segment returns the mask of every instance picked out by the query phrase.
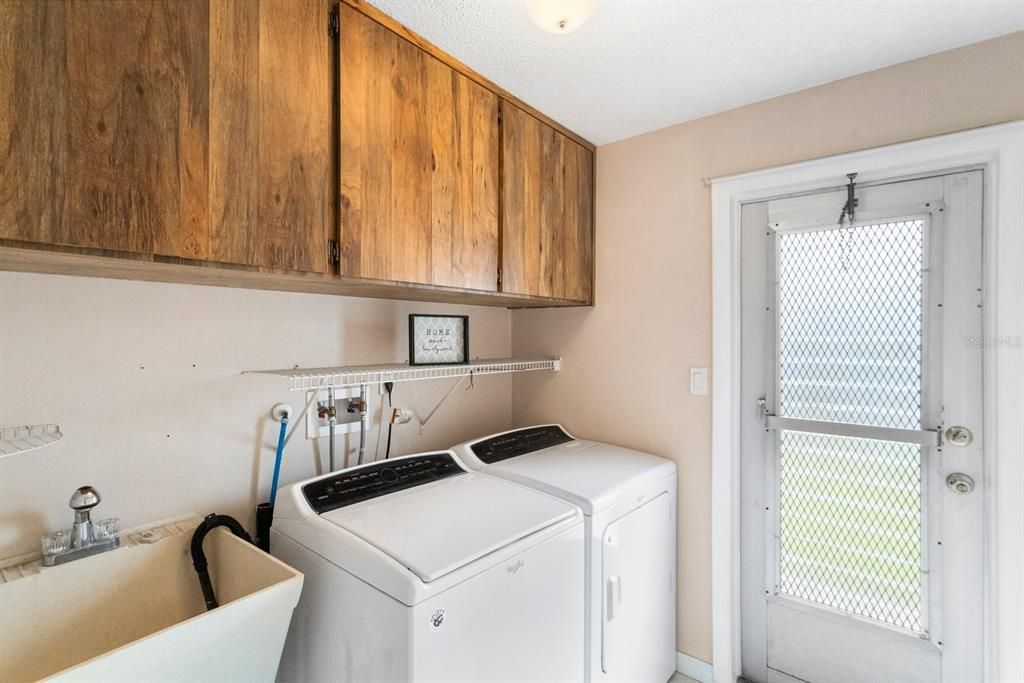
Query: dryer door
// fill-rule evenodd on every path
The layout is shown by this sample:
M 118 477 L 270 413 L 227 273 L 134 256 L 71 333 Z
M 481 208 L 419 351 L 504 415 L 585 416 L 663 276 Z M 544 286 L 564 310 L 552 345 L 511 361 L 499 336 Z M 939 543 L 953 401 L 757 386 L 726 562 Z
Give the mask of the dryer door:
M 674 669 L 675 607 L 674 560 L 674 527 L 669 493 L 663 493 L 608 525 L 602 537 L 602 650 L 601 665 L 605 680 L 636 681 L 664 681 L 667 673 Z

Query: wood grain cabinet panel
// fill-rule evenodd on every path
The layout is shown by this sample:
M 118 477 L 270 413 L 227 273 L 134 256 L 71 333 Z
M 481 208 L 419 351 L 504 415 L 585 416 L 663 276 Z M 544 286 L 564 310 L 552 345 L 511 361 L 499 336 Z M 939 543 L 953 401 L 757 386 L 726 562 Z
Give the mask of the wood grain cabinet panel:
M 155 252 L 195 258 L 206 258 L 207 90 L 207 2 L 146 1 L 142 2 L 31 0 L 7 0 L 0 4 L 0 179 L 0 235 L 5 238 L 134 252 Z
M 0 3 L 0 237 L 31 242 L 56 243 L 61 242 L 68 158 L 67 103 L 67 53 L 65 43 L 65 6 L 62 0 L 13 0 Z
M 594 165 L 593 152 L 519 108 L 506 102 L 502 107 L 502 291 L 506 292 L 590 303 L 592 299 L 593 257 L 593 191 Z
M 89 0 L 5 0 L 0 3 L 0 239 L 317 272 L 328 272 L 330 128 L 330 42 L 326 34 L 327 0 Z
M 343 275 L 492 291 L 497 289 L 499 132 L 498 96 L 353 8 L 342 4 L 340 51 L 341 77 L 340 133 L 340 221 Z
M 334 235 L 331 181 L 331 101 L 336 95 L 331 76 L 331 41 L 327 33 L 328 0 L 211 0 L 210 19 L 210 260 L 279 269 L 326 273 L 331 270 L 327 241 Z

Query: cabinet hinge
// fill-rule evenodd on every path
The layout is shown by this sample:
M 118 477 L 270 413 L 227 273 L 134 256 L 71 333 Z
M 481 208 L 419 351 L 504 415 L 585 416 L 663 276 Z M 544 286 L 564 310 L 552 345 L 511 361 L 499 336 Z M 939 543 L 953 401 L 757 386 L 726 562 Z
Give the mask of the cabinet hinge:
M 499 124 L 502 123 L 503 119 L 502 109 L 499 106 L 497 114 L 497 120 Z
M 340 34 L 339 11 L 338 6 L 336 5 L 329 10 L 327 31 L 330 38 L 337 38 Z
M 340 246 L 338 240 L 331 239 L 329 242 L 329 261 L 332 266 L 340 266 Z
M 500 266 L 497 271 L 497 286 L 499 290 L 500 291 L 502 284 L 502 270 Z

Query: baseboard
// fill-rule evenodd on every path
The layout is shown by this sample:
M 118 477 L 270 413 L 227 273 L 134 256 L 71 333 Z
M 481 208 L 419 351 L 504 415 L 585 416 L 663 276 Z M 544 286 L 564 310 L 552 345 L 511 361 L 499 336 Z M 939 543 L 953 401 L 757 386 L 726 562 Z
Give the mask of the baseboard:
M 676 668 L 678 672 L 691 678 L 701 683 L 713 683 L 713 669 L 711 664 L 696 658 L 677 651 Z

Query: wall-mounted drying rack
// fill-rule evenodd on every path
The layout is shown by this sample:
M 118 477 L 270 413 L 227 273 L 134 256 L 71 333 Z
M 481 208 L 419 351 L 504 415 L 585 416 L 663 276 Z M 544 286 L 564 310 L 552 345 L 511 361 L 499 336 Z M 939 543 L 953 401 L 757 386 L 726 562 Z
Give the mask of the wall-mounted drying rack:
M 0 457 L 28 451 L 48 445 L 62 438 L 63 435 L 58 424 L 46 424 L 44 425 L 31 425 L 0 429 Z
M 289 380 L 291 391 L 354 387 L 381 384 L 388 382 L 403 382 L 537 371 L 559 371 L 561 360 L 557 359 L 499 359 L 475 360 L 465 364 L 437 366 L 412 366 L 404 364 L 349 366 L 318 368 L 300 368 L 276 370 L 248 371 L 242 374 L 266 374 L 279 376 Z
M 472 379 L 478 376 L 538 371 L 559 371 L 561 362 L 558 358 L 550 359 L 496 359 L 476 360 L 460 365 L 414 366 L 406 364 L 394 364 L 246 371 L 242 374 L 260 374 L 277 376 L 288 380 L 291 391 L 311 391 L 310 396 L 297 422 L 286 435 L 284 443 L 290 441 L 298 424 L 302 422 L 320 390 L 360 387 L 360 399 L 351 405 L 357 406 L 360 413 L 360 437 L 357 464 L 363 464 L 367 426 L 366 398 L 367 386 L 436 379 L 457 378 L 461 381 L 451 388 L 425 419 L 421 421 L 421 431 L 425 424 L 451 395 L 464 378 Z M 329 391 L 329 456 L 330 470 L 335 471 L 334 416 L 336 409 L 333 392 Z

